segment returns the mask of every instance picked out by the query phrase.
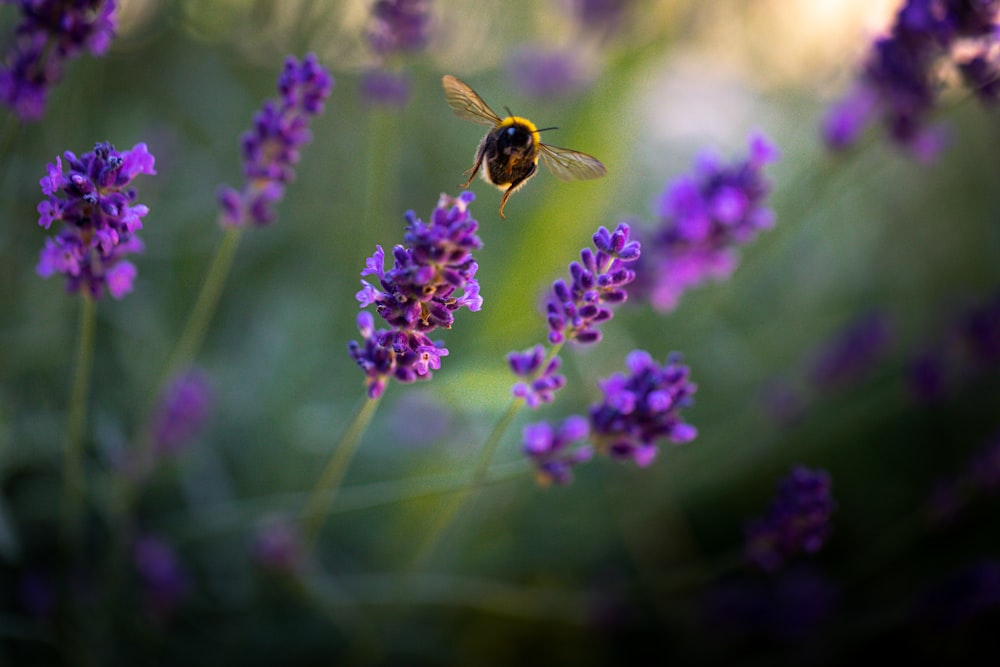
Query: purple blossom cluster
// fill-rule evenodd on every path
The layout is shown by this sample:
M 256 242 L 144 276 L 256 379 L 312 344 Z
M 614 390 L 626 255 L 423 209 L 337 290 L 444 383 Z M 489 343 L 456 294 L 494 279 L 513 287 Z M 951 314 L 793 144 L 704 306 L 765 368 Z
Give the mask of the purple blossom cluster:
M 943 332 L 912 357 L 907 367 L 907 380 L 912 394 L 922 401 L 931 402 L 945 398 L 964 382 L 990 372 L 1000 364 L 1000 292 L 978 303 L 969 305 L 954 317 L 948 320 Z
M 430 25 L 430 0 L 377 0 L 372 6 L 369 24 L 367 30 L 367 40 L 372 51 L 383 56 L 398 53 L 421 51 L 426 47 L 429 39 Z
M 62 227 L 54 238 L 47 238 L 37 266 L 38 275 L 46 278 L 58 273 L 66 275 L 66 291 L 83 293 L 99 299 L 105 290 L 116 300 L 131 291 L 137 269 L 125 257 L 131 253 L 143 251 L 143 244 L 135 234 L 142 226 L 142 218 L 148 214 L 148 207 L 136 203 L 136 191 L 129 186 L 138 174 L 155 174 L 154 157 L 143 142 L 121 153 L 109 143 L 97 143 L 94 150 L 79 157 L 69 151 L 48 165 L 46 175 L 39 183 L 46 198 L 38 205 L 39 225 L 47 229 L 56 221 L 63 222 Z
M 840 150 L 854 145 L 866 127 L 880 118 L 892 140 L 922 160 L 932 159 L 943 146 L 943 136 L 937 128 L 928 128 L 927 123 L 937 101 L 942 68 L 952 66 L 971 90 L 985 103 L 995 103 L 1000 97 L 1000 0 L 908 0 L 899 11 L 889 34 L 875 41 L 859 76 L 850 92 L 829 111 L 822 128 L 824 139 L 830 148 Z
M 659 199 L 656 208 L 657 222 L 654 227 L 643 231 L 644 255 L 636 269 L 637 276 L 636 287 L 658 311 L 674 310 L 685 291 L 709 279 L 724 280 L 736 269 L 739 257 L 734 247 L 750 242 L 759 231 L 772 228 L 775 214 L 766 206 L 771 184 L 764 178 L 763 167 L 779 158 L 778 149 L 760 133 L 749 137 L 749 157 L 729 165 L 722 164 L 714 154 L 706 152 L 699 156 L 692 174 L 679 177 L 670 183 Z
M 152 432 L 154 451 L 161 455 L 176 454 L 195 439 L 204 429 L 210 415 L 213 402 L 213 392 L 207 376 L 198 370 L 190 369 L 179 374 L 170 382 L 163 394 L 152 420 Z
M 579 262 L 574 261 L 569 265 L 570 283 L 558 278 L 553 284 L 546 306 L 550 342 L 557 345 L 571 340 L 581 344 L 591 344 L 600 341 L 602 333 L 595 327 L 613 317 L 611 306 L 623 303 L 627 298 L 625 287 L 635 279 L 635 272 L 627 266 L 640 257 L 640 243 L 629 240 L 630 228 L 626 223 L 620 223 L 613 233 L 602 226 L 592 237 L 596 252 L 588 247 L 581 250 Z
M 659 442 L 666 440 L 679 444 L 690 442 L 698 435 L 696 428 L 682 420 L 681 410 L 691 405 L 697 386 L 690 381 L 688 367 L 681 365 L 678 354 L 671 354 L 662 366 L 645 351 L 635 350 L 626 359 L 628 374 L 618 373 L 598 383 L 604 398 L 589 408 L 588 417 L 573 416 L 556 429 L 544 422 L 527 425 L 523 433 L 523 451 L 535 466 L 539 483 L 567 484 L 572 480 L 571 470 L 573 466 L 591 459 L 594 450 L 616 460 L 631 460 L 641 467 L 649 466 L 657 456 Z M 588 439 L 593 446 L 585 445 L 573 448 L 572 443 Z
M 166 540 L 151 534 L 145 534 L 136 540 L 132 549 L 132 558 L 134 567 L 139 579 L 139 588 L 144 610 L 155 620 L 163 622 L 169 619 L 188 595 L 190 587 L 190 581 L 173 547 Z
M 362 98 L 369 104 L 379 106 L 402 106 L 409 100 L 411 93 L 411 81 L 405 72 L 388 69 L 387 62 L 398 55 L 423 51 L 429 42 L 431 29 L 431 0 L 377 0 L 372 6 L 366 33 L 367 42 L 377 61 L 377 65 L 362 75 L 361 86 Z
M 573 414 L 556 427 L 545 421 L 526 425 L 522 434 L 523 452 L 534 464 L 536 471 L 536 481 L 541 487 L 553 483 L 561 485 L 569 484 L 573 480 L 572 469 L 575 465 L 591 460 L 594 449 L 588 445 L 572 446 L 588 437 L 590 426 L 586 418 Z
M 777 571 L 792 557 L 800 553 L 813 554 L 819 551 L 827 541 L 831 530 L 831 518 L 836 506 L 831 494 L 831 478 L 825 470 L 812 470 L 800 465 L 793 467 L 789 475 L 779 481 L 776 495 L 764 515 L 748 522 L 745 527 L 745 554 L 748 561 L 763 571 L 772 572 Z
M 893 330 L 888 316 L 877 311 L 860 316 L 817 350 L 809 371 L 809 379 L 820 388 L 830 389 L 847 385 L 855 381 L 884 357 L 893 339 Z
M 322 113 L 325 101 L 333 88 L 333 78 L 319 63 L 314 54 L 308 54 L 300 61 L 291 56 L 287 58 L 277 84 L 279 99 L 266 101 L 254 118 L 252 129 L 244 134 L 241 141 L 244 160 L 243 170 L 246 180 L 241 191 L 228 186 L 222 187 L 217 195 L 221 210 L 220 222 L 225 227 L 243 227 L 249 224 L 260 226 L 272 223 L 278 217 L 273 206 L 284 197 L 285 186 L 295 177 L 294 167 L 300 159 L 299 149 L 313 138 L 308 127 L 312 117 Z
M 86 50 L 95 56 L 103 55 L 108 49 L 117 27 L 116 0 L 5 0 L 11 4 L 18 4 L 23 18 L 15 30 L 14 43 L 0 67 L 0 101 L 14 111 L 24 121 L 37 120 L 44 115 L 49 89 L 62 78 L 67 61 L 77 58 Z
M 565 376 L 557 373 L 561 365 L 560 357 L 554 356 L 546 362 L 545 348 L 540 344 L 522 352 L 512 352 L 508 354 L 507 360 L 512 372 L 524 380 L 516 382 L 512 389 L 513 396 L 524 400 L 529 407 L 534 409 L 545 403 L 551 403 L 554 399 L 555 392 L 565 386 Z
M 507 60 L 506 69 L 513 84 L 524 95 L 535 98 L 566 97 L 576 94 L 589 87 L 596 75 L 595 68 L 589 63 L 585 53 L 574 47 L 555 49 L 539 45 L 525 45 L 513 51 Z
M 442 343 L 433 341 L 426 335 L 439 328 L 448 329 L 452 327 L 455 312 L 463 307 L 475 313 L 483 305 L 475 275 L 479 267 L 471 253 L 483 246 L 477 234 L 478 224 L 467 209 L 474 196 L 471 192 L 463 192 L 457 199 L 442 194 L 428 224 L 423 222 L 411 211 L 407 213 L 408 224 L 403 244 L 393 248 L 393 268 L 386 270 L 384 250 L 379 245 L 360 275 L 377 277 L 378 286 L 362 279 L 362 288 L 356 296 L 362 308 L 371 304 L 391 328 L 375 330 L 373 317 L 367 312 L 360 313 L 357 319 L 363 342 L 350 341 L 349 352 L 367 376 L 368 394 L 372 399 L 381 395 L 390 377 L 404 383 L 431 378 L 431 371 L 440 369 L 440 358 L 449 353 Z
M 697 436 L 697 429 L 682 420 L 681 410 L 692 405 L 697 386 L 690 381 L 690 368 L 680 363 L 680 354 L 670 354 L 662 366 L 647 352 L 637 349 L 626 357 L 627 374 L 617 373 L 598 384 L 604 395 L 602 401 L 590 407 L 591 439 L 599 451 L 616 460 L 632 460 L 641 467 L 649 466 L 657 456 L 659 442 L 663 439 L 678 444 L 688 443 Z

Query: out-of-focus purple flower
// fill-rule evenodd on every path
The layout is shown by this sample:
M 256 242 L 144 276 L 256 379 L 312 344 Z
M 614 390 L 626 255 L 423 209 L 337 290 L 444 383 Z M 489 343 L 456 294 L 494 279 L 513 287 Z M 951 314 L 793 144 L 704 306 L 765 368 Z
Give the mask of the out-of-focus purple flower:
M 272 223 L 277 217 L 274 205 L 283 198 L 286 185 L 294 179 L 294 167 L 300 159 L 300 148 L 313 139 L 309 127 L 312 117 L 322 113 L 325 101 L 333 88 L 333 78 L 319 63 L 315 55 L 310 53 L 300 61 L 291 56 L 287 58 L 277 84 L 278 99 L 266 101 L 254 117 L 252 129 L 244 134 L 241 142 L 244 160 L 243 170 L 246 179 L 241 191 L 225 185 L 219 190 L 218 199 L 221 210 L 220 222 L 225 227 L 243 227 L 249 224 L 260 226 Z
M 281 517 L 270 516 L 263 519 L 258 526 L 251 547 L 251 554 L 254 561 L 261 566 L 272 571 L 290 573 L 298 572 L 305 564 L 306 552 L 299 532 L 292 523 Z
M 585 445 L 572 447 L 572 445 L 586 438 L 589 431 L 588 421 L 580 416 L 572 415 L 556 427 L 544 422 L 526 425 L 523 430 L 522 447 L 524 453 L 536 467 L 536 481 L 541 486 L 552 484 L 565 485 L 573 481 L 572 469 L 575 465 L 591 460 L 593 453 L 592 447 Z
M 844 386 L 856 381 L 879 362 L 885 355 L 893 339 L 893 332 L 889 318 L 883 313 L 870 313 L 857 318 L 830 340 L 823 344 L 817 353 L 809 371 L 809 379 L 821 388 L 828 389 Z
M 370 69 L 363 74 L 361 80 L 361 96 L 366 103 L 373 106 L 396 107 L 403 107 L 410 98 L 412 89 L 410 78 L 406 72 L 398 72 L 381 69 Z
M 948 395 L 965 381 L 983 374 L 992 372 L 1000 362 L 1000 292 L 983 301 L 968 306 L 956 316 L 947 318 L 943 330 L 912 357 L 908 365 L 907 378 L 910 390 L 916 398 L 925 401 L 940 400 Z
M 173 548 L 164 540 L 156 536 L 147 534 L 138 538 L 133 545 L 132 554 L 133 565 L 139 578 L 142 603 L 147 613 L 153 618 L 159 621 L 166 620 L 176 609 L 187 595 L 189 588 L 189 580 Z
M 679 354 L 671 354 L 661 367 L 646 351 L 636 350 L 629 354 L 626 360 L 628 374 L 617 373 L 598 384 L 604 395 L 602 401 L 589 408 L 590 436 L 598 451 L 616 460 L 632 460 L 641 467 L 650 465 L 658 453 L 658 442 L 665 439 L 676 444 L 688 443 L 697 436 L 697 429 L 682 420 L 681 411 L 693 404 L 693 395 L 698 387 L 690 381 L 690 368 L 681 364 Z
M 39 120 L 44 114 L 49 89 L 62 78 L 67 61 L 77 58 L 86 50 L 96 57 L 106 52 L 115 33 L 117 20 L 115 0 L 5 0 L 10 4 L 17 4 L 23 16 L 15 31 L 14 43 L 0 67 L 0 101 L 10 108 L 24 121 Z
M 545 348 L 540 344 L 523 352 L 512 352 L 507 355 L 508 364 L 515 375 L 525 379 L 516 383 L 511 389 L 513 396 L 524 399 L 529 408 L 537 408 L 543 403 L 549 403 L 553 401 L 555 392 L 562 388 L 566 381 L 565 376 L 555 373 L 561 365 L 561 359 L 556 355 L 545 364 Z
M 201 434 L 211 412 L 213 401 L 213 394 L 207 375 L 195 369 L 191 369 L 177 375 L 165 389 L 152 421 L 152 430 L 154 450 L 161 455 L 175 454 Z
M 822 125 L 822 135 L 830 149 L 845 149 L 854 144 L 868 125 L 880 118 L 893 140 L 923 161 L 932 160 L 944 145 L 943 136 L 938 128 L 928 127 L 927 122 L 936 104 L 939 88 L 940 70 L 946 65 L 953 66 L 983 102 L 997 102 L 1000 94 L 1000 0 L 908 0 L 898 13 L 890 34 L 875 41 L 859 76 L 851 91 L 831 108 Z
M 917 617 L 939 627 L 955 627 L 964 626 L 989 612 L 995 612 L 1000 606 L 1000 562 L 993 560 L 982 560 L 953 573 L 929 587 L 917 600 L 915 612 Z
M 64 173 L 63 159 L 57 156 L 55 164 L 50 163 L 40 185 L 45 198 L 38 206 L 39 225 L 47 229 L 56 221 L 63 222 L 62 227 L 55 237 L 46 239 L 37 267 L 38 274 L 46 278 L 58 273 L 66 275 L 66 291 L 86 293 L 99 299 L 105 290 L 118 300 L 131 290 L 137 269 L 124 258 L 129 254 L 142 251 L 144 245 L 135 234 L 142 226 L 142 218 L 148 214 L 148 206 L 135 204 L 136 192 L 129 185 L 138 174 L 155 174 L 154 159 L 144 143 L 136 144 L 131 150 L 119 152 L 109 143 L 97 143 L 94 150 L 78 157 L 68 150 L 63 154 L 69 173 Z
M 575 20 L 583 29 L 601 35 L 608 35 L 618 30 L 626 13 L 632 4 L 632 0 L 564 0 Z
M 400 53 L 421 51 L 428 43 L 431 23 L 430 0 L 378 0 L 373 4 L 367 31 L 368 43 L 373 52 L 382 56 Z
M 831 517 L 836 505 L 831 494 L 831 482 L 829 474 L 823 470 L 812 470 L 799 465 L 792 468 L 790 474 L 779 482 L 776 496 L 765 513 L 760 517 L 749 521 L 745 528 L 746 540 L 745 553 L 749 562 L 767 572 L 773 572 L 781 568 L 788 559 L 800 553 L 815 554 L 825 545 L 831 531 Z
M 635 269 L 637 293 L 647 297 L 655 309 L 673 311 L 685 291 L 709 279 L 722 280 L 729 277 L 738 263 L 736 246 L 748 243 L 762 230 L 772 228 L 775 214 L 766 206 L 771 184 L 764 178 L 763 167 L 779 158 L 779 151 L 762 134 L 753 134 L 749 141 L 749 158 L 724 166 L 715 155 L 706 152 L 699 156 L 693 174 L 680 177 L 670 183 L 656 204 L 657 225 L 641 233 L 645 252 Z
M 392 71 L 387 63 L 395 57 L 420 52 L 429 44 L 431 29 L 431 0 L 379 0 L 373 4 L 366 34 L 369 46 L 377 61 L 376 66 L 365 73 L 361 80 L 361 97 L 369 106 L 384 107 L 402 107 L 409 101 L 412 87 L 408 76 L 403 72 Z
M 593 81 L 593 73 L 582 52 L 570 49 L 555 50 L 536 46 L 524 46 L 515 50 L 507 59 L 507 71 L 516 88 L 524 95 L 536 98 L 566 97 L 582 91 Z
M 473 193 L 466 191 L 456 198 L 442 194 L 428 224 L 409 211 L 407 215 L 408 225 L 403 244 L 393 248 L 394 266 L 386 270 L 384 250 L 379 245 L 360 275 L 376 277 L 378 285 L 362 280 L 362 289 L 355 295 L 362 307 L 375 304 L 378 314 L 393 328 L 375 330 L 373 316 L 363 311 L 357 319 L 363 342 L 350 341 L 349 353 L 366 373 L 369 397 L 380 396 L 390 376 L 404 383 L 431 378 L 431 371 L 440 368 L 440 358 L 449 352 L 439 343 L 431 341 L 426 334 L 438 328 L 451 329 L 454 319 L 454 312 L 464 307 L 474 312 L 480 310 L 483 302 L 475 275 L 479 267 L 470 253 L 483 245 L 477 235 L 478 223 L 467 210 L 474 197 Z
M 554 344 L 572 341 L 582 344 L 597 343 L 601 338 L 601 332 L 595 327 L 613 316 L 611 306 L 622 303 L 628 298 L 625 287 L 635 279 L 635 273 L 626 265 L 639 259 L 640 243 L 629 240 L 630 229 L 626 223 L 620 223 L 613 233 L 602 226 L 592 237 L 596 251 L 584 247 L 580 254 L 580 261 L 569 264 L 570 283 L 558 278 L 553 284 L 547 303 L 547 318 L 550 331 L 548 340 Z

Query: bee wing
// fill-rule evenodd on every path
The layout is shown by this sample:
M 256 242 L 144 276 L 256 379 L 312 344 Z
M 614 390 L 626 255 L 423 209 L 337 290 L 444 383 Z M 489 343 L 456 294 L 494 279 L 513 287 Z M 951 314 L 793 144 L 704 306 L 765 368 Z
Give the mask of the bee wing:
M 594 179 L 605 175 L 607 171 L 606 167 L 595 157 L 581 152 L 544 144 L 540 144 L 540 158 L 542 163 L 560 180 L 566 181 Z
M 481 124 L 494 126 L 500 124 L 502 120 L 482 99 L 473 89 L 459 79 L 451 75 L 442 76 L 442 82 L 447 102 L 458 117 Z

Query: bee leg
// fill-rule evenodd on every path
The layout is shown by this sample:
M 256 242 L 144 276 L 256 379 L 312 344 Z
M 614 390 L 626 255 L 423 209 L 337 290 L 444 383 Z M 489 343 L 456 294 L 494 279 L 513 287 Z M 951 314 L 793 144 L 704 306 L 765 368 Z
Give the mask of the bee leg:
M 463 184 L 458 186 L 462 188 L 467 188 L 478 173 L 482 165 L 484 157 L 484 151 L 478 150 L 475 163 L 473 167 L 465 171 L 464 174 L 468 174 L 469 176 L 468 180 Z
M 532 169 L 523 176 L 513 181 L 505 191 L 501 199 L 499 210 L 501 218 L 504 219 L 503 209 L 508 199 L 513 192 L 527 181 L 537 170 L 537 165 L 532 165 Z

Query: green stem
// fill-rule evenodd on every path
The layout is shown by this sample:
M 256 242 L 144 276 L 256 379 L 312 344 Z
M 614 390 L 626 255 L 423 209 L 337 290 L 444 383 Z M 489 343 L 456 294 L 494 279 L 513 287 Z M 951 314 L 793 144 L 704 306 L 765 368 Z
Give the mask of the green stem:
M 326 517 L 327 511 L 333 502 L 348 467 L 359 446 L 362 436 L 370 422 L 380 402 L 380 398 L 369 398 L 364 401 L 333 451 L 331 457 L 304 506 L 301 515 L 303 538 L 308 545 L 314 543 Z
M 455 496 L 445 508 L 438 515 L 427 536 L 411 563 L 411 570 L 416 570 L 427 560 L 448 529 L 452 525 L 460 510 L 476 489 L 482 485 L 485 480 L 496 451 L 503 436 L 507 431 L 526 402 L 518 398 L 511 401 L 506 410 L 498 420 L 481 449 L 468 488 Z M 535 375 L 542 373 L 549 363 L 562 349 L 564 343 L 558 343 L 551 347 Z
M 78 344 L 68 409 L 64 469 L 63 517 L 65 534 L 68 538 L 74 536 L 79 526 L 79 519 L 86 493 L 86 484 L 83 460 L 83 434 L 85 429 L 88 394 L 93 359 L 96 317 L 96 301 L 88 294 L 82 295 L 78 335 Z
M 242 234 L 242 228 L 228 228 L 213 259 L 194 307 L 177 344 L 169 360 L 164 377 L 165 382 L 175 370 L 190 364 L 199 351 L 216 308 Z

